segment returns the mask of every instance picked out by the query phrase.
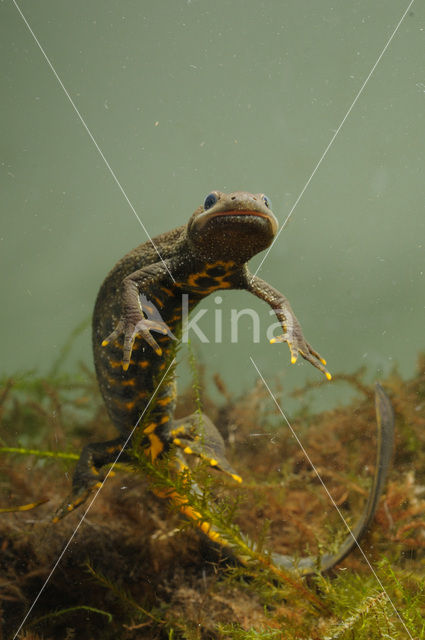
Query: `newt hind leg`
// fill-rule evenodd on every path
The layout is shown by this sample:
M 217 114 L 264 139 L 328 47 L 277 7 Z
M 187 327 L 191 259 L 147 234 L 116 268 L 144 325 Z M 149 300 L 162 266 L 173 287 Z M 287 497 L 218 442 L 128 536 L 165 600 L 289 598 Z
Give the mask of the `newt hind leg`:
M 187 455 L 193 455 L 205 461 L 212 467 L 224 472 L 237 482 L 242 482 L 242 478 L 235 471 L 226 458 L 225 453 L 225 445 L 222 437 L 218 430 L 209 418 L 204 414 L 199 412 L 173 422 L 171 426 L 164 432 L 164 436 L 170 443 L 178 447 Z
M 80 505 L 85 502 L 90 495 L 101 486 L 105 476 L 100 470 L 105 465 L 115 462 L 119 455 L 120 462 L 128 462 L 130 459 L 129 455 L 123 448 L 127 438 L 123 436 L 109 441 L 89 444 L 85 446 L 81 454 L 74 472 L 72 484 L 72 492 L 56 512 L 53 520 L 53 524 L 57 522 Z

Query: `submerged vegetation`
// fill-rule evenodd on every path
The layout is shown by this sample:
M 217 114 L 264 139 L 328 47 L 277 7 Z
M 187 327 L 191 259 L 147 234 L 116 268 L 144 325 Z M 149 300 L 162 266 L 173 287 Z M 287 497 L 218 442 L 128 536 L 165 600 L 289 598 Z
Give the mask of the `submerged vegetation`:
M 331 640 L 425 637 L 425 357 L 419 358 L 417 375 L 406 383 L 394 372 L 384 383 L 396 413 L 396 441 L 393 468 L 372 529 L 361 545 L 373 568 L 373 573 L 357 550 L 330 576 L 315 576 L 306 580 L 274 568 L 267 550 L 294 555 L 315 555 L 337 548 L 347 531 L 261 384 L 242 397 L 234 398 L 217 375 L 214 383 L 224 399 L 219 407 L 211 400 L 204 370 L 198 369 L 194 386 L 180 397 L 177 416 L 187 415 L 201 406 L 225 437 L 229 459 L 245 480 L 240 486 L 201 464 L 176 478 L 166 458 L 154 466 L 143 456 L 136 456 L 132 465 L 117 465 L 73 538 L 26 621 L 19 637 L 25 640 L 64 638 L 168 639 Z M 78 376 L 64 376 L 55 371 L 44 379 L 32 374 L 2 380 L 0 395 L 1 480 L 0 519 L 0 613 L 3 637 L 12 638 L 84 514 L 85 505 L 54 526 L 50 521 L 55 510 L 69 492 L 72 469 L 84 444 L 116 436 L 108 419 L 92 373 L 82 368 Z M 293 424 L 347 522 L 355 523 L 367 495 L 375 453 L 373 390 L 358 375 L 334 377 L 359 392 L 351 405 L 314 415 L 308 409 L 309 386 L 297 392 L 307 400 Z M 214 545 L 194 524 L 181 518 L 178 505 L 156 498 L 151 489 L 165 493 L 173 486 L 202 519 L 211 523 L 228 546 Z M 41 503 L 32 510 L 9 512 L 29 503 Z

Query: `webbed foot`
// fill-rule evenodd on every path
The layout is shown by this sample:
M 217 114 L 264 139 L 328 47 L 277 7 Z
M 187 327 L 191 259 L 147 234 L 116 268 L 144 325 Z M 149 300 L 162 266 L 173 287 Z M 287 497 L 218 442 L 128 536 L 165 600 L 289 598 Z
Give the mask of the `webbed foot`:
M 55 524 L 82 504 L 97 490 L 101 487 L 102 481 L 100 480 L 89 487 L 81 487 L 78 491 L 73 491 L 56 511 L 51 523 Z
M 165 323 L 147 319 L 141 314 L 136 318 L 132 317 L 122 317 L 113 332 L 102 341 L 102 346 L 106 346 L 124 334 L 123 351 L 123 357 L 122 364 L 125 371 L 128 369 L 130 363 L 131 355 L 135 339 L 138 336 L 142 337 L 152 348 L 158 356 L 162 356 L 162 350 L 150 332 L 155 331 L 165 335 L 169 333 L 168 327 Z
M 328 380 L 332 379 L 330 372 L 325 368 L 326 361 L 304 338 L 300 328 L 299 332 L 295 326 L 293 330 L 287 329 L 284 334 L 273 338 L 270 341 L 271 345 L 277 342 L 287 342 L 291 355 L 291 363 L 293 364 L 297 361 L 298 355 L 300 355 L 318 369 L 323 372 Z
M 187 455 L 193 455 L 207 462 L 212 467 L 223 472 L 239 483 L 243 480 L 235 471 L 226 458 L 225 453 L 225 445 L 221 435 L 215 426 L 205 414 L 195 413 L 188 417 L 175 421 L 169 429 L 164 435 L 171 443 L 178 447 Z
M 119 437 L 111 441 L 89 444 L 84 447 L 74 472 L 72 486 L 73 484 L 72 492 L 56 512 L 52 521 L 54 524 L 60 520 L 82 504 L 102 486 L 105 476 L 100 470 L 105 464 L 115 463 L 118 459 L 122 462 L 129 460 L 129 456 L 123 448 L 126 441 L 124 437 Z M 112 471 L 109 471 L 108 476 L 114 475 Z

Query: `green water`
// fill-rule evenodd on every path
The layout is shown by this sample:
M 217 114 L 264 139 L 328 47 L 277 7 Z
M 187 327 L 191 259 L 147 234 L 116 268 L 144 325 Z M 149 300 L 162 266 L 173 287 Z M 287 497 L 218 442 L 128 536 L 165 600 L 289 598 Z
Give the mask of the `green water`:
M 212 189 L 268 193 L 281 224 L 293 208 L 291 218 L 258 273 L 289 298 L 310 343 L 327 358 L 330 371 L 349 373 L 365 366 L 369 382 L 387 375 L 396 365 L 404 377 L 414 374 L 418 351 L 425 350 L 425 215 L 424 210 L 425 4 L 416 0 L 389 41 L 410 1 L 402 0 L 336 2 L 329 0 L 156 0 L 90 0 L 17 0 L 28 26 L 12 0 L 0 0 L 0 118 L 2 137 L 0 173 L 1 375 L 27 371 L 50 372 L 74 329 L 90 317 L 98 287 L 119 257 L 148 238 L 137 217 L 152 237 L 184 223 Z M 221 303 L 212 295 L 203 305 L 210 313 L 198 323 L 212 343 L 203 345 L 192 334 L 192 345 L 197 358 L 206 364 L 207 384 L 218 371 L 229 390 L 239 394 L 251 389 L 258 376 L 251 357 L 273 389 L 283 388 L 282 405 L 290 418 L 303 400 L 289 400 L 289 391 L 307 380 L 325 379 L 304 361 L 290 366 L 287 345 L 270 345 L 264 335 L 253 345 L 250 319 L 241 322 L 238 343 L 231 342 L 229 319 L 231 308 L 256 310 L 266 326 L 271 320 L 267 306 L 245 292 L 223 292 Z M 80 333 L 61 367 L 74 372 L 81 361 L 92 368 L 90 330 Z M 348 391 L 328 383 L 314 400 L 319 408 L 330 408 L 348 398 Z M 214 345 L 214 313 L 222 310 L 223 342 Z M 185 362 L 178 370 L 183 387 L 191 377 Z M 52 70 L 28 28 L 32 29 L 53 67 Z M 253 272 L 262 260 L 260 255 L 251 262 Z M 268 427 L 259 425 L 255 437 Z
M 183 223 L 211 189 L 262 191 L 271 197 L 278 220 L 285 220 L 409 3 L 400 1 L 335 3 L 330 1 L 186 1 L 137 2 L 25 0 L 18 4 L 151 237 Z M 258 273 L 289 297 L 309 341 L 327 358 L 331 371 L 350 372 L 365 364 L 372 379 L 389 372 L 396 363 L 404 376 L 413 373 L 418 350 L 425 348 L 424 216 L 425 7 L 415 1 L 292 214 L 291 220 Z M 147 238 L 12 1 L 0 2 L 2 163 L 1 168 L 1 372 L 36 368 L 48 371 L 74 327 L 90 315 L 98 287 L 110 268 L 124 253 Z M 192 343 L 212 374 L 218 370 L 231 389 L 241 392 L 257 377 L 250 354 L 268 379 L 277 377 L 289 388 L 307 379 L 320 380 L 320 374 L 306 364 L 291 367 L 286 345 L 253 344 L 248 320 L 237 344 L 230 344 L 230 334 L 224 326 L 222 345 Z M 224 318 L 232 306 L 252 306 L 269 320 L 267 307 L 248 295 L 225 292 L 222 305 Z M 72 370 L 80 360 L 92 364 L 89 330 L 79 337 L 64 367 Z

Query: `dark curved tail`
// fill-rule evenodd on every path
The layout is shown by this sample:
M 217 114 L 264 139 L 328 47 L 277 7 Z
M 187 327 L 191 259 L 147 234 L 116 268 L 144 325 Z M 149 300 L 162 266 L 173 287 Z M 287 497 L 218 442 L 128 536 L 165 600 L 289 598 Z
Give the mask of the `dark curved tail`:
M 391 404 L 382 387 L 377 383 L 375 387 L 375 402 L 377 425 L 377 449 L 375 469 L 371 490 L 361 518 L 345 539 L 340 548 L 335 554 L 326 554 L 319 558 L 307 557 L 298 559 L 276 553 L 272 554 L 273 563 L 289 571 L 296 571 L 303 575 L 309 575 L 318 571 L 327 572 L 340 562 L 357 546 L 369 527 L 374 517 L 379 499 L 386 482 L 392 456 L 394 439 L 394 416 Z

